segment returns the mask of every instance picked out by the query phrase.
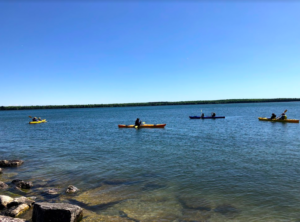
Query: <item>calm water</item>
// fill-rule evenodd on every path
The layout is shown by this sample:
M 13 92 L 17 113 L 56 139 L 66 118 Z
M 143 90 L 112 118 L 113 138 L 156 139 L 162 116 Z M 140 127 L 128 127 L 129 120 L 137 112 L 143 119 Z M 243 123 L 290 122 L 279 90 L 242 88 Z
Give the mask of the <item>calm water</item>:
M 26 163 L 17 169 L 5 169 L 5 173 L 10 173 L 12 179 L 17 178 L 34 181 L 46 177 L 53 186 L 63 187 L 72 184 L 84 191 L 98 187 L 105 181 L 123 180 L 133 182 L 126 184 L 134 190 L 140 188 L 144 194 L 159 191 L 169 199 L 178 203 L 180 214 L 184 211 L 185 221 L 191 221 L 195 213 L 212 212 L 206 221 L 300 221 L 300 124 L 261 122 L 256 117 L 269 117 L 273 111 L 278 115 L 286 109 L 288 118 L 300 119 L 300 102 L 289 103 L 273 103 L 176 106 L 115 108 L 71 109 L 53 110 L 11 111 L 0 112 L 0 159 L 22 159 Z M 145 123 L 166 123 L 166 129 L 119 129 L 117 124 L 133 124 L 137 116 Z M 218 115 L 225 115 L 226 119 L 189 120 L 188 115 L 201 115 L 201 110 L 207 115 L 214 111 Z M 46 118 L 48 122 L 43 124 L 30 125 L 28 115 Z M 200 209 L 198 201 L 203 199 L 211 209 Z M 169 219 L 168 215 L 160 221 L 174 221 L 174 217 L 180 220 L 179 214 Z M 165 207 L 174 207 L 168 202 L 164 202 Z M 110 210 L 105 208 L 106 214 Z

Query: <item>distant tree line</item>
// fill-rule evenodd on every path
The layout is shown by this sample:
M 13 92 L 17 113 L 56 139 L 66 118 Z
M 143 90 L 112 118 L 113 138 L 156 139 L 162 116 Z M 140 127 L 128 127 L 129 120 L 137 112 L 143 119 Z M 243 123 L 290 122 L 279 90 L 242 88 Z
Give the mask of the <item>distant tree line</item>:
M 208 104 L 217 104 L 240 103 L 251 103 L 274 102 L 289 102 L 300 101 L 300 98 L 276 98 L 274 99 L 237 99 L 215 100 L 209 100 L 189 101 L 167 102 L 157 102 L 135 103 L 127 103 L 105 104 L 98 104 L 76 105 L 58 105 L 24 106 L 0 106 L 0 110 L 23 110 L 44 109 L 56 109 L 79 108 L 89 108 L 112 107 L 127 107 L 150 106 L 154 106 L 177 105 L 185 105 Z

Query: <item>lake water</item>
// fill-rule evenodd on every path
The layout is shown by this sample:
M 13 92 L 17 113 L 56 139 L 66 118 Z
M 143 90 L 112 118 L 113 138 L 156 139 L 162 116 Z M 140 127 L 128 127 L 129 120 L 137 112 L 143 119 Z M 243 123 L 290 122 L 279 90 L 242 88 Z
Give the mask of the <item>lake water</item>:
M 293 123 L 275 123 L 258 121 L 258 117 L 269 117 L 273 112 L 279 115 L 286 109 L 288 118 L 300 119 L 300 102 L 283 102 L 277 103 L 228 104 L 172 106 L 107 108 L 6 111 L 0 112 L 0 159 L 21 159 L 25 162 L 21 167 L 10 169 L 3 169 L 4 173 L 0 180 L 8 182 L 17 178 L 39 185 L 23 195 L 36 195 L 40 201 L 83 203 L 81 206 L 99 215 L 114 216 L 130 221 L 285 221 L 300 221 L 300 125 Z M 44 196 L 41 190 L 47 186 L 65 189 L 70 183 L 80 189 L 80 198 L 63 194 L 55 197 Z M 135 118 L 140 118 L 143 122 L 156 124 L 167 123 L 165 129 L 119 129 L 117 124 L 134 124 Z M 200 115 L 202 110 L 208 116 L 212 112 L 227 117 L 224 119 L 189 120 L 189 115 Z M 29 115 L 46 118 L 48 122 L 41 124 L 27 124 L 30 120 Z M 89 192 L 95 196 L 95 200 L 85 200 Z

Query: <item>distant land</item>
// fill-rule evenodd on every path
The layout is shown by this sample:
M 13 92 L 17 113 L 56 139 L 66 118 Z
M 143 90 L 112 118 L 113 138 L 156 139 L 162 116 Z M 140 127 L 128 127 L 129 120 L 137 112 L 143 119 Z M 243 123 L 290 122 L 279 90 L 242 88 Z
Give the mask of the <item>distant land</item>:
M 150 106 L 154 106 L 177 105 L 186 105 L 209 104 L 217 104 L 240 103 L 254 103 L 277 102 L 291 102 L 300 101 L 300 98 L 276 98 L 272 99 L 237 99 L 215 100 L 207 100 L 189 101 L 167 102 L 156 102 L 134 103 L 126 103 L 104 104 L 98 104 L 76 105 L 43 105 L 21 106 L 0 106 L 0 111 L 7 110 L 23 110 L 44 109 L 56 109 L 79 108 L 90 108 L 113 107 L 127 107 Z

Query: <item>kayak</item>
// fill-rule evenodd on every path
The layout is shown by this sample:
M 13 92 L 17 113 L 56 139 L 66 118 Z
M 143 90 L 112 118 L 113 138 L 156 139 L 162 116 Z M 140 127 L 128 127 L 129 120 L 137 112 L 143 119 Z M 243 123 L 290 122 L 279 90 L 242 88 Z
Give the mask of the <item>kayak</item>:
M 32 121 L 28 123 L 30 124 L 36 124 L 43 123 L 47 122 L 46 119 L 44 119 L 40 121 Z
M 190 119 L 212 119 L 221 118 L 225 118 L 225 116 L 214 116 L 216 117 L 208 116 L 203 117 L 199 116 L 189 116 Z
M 165 124 L 143 124 L 138 127 L 139 128 L 163 128 L 167 125 Z M 135 128 L 135 125 L 118 125 L 119 128 Z
M 285 120 L 279 119 L 272 119 L 264 117 L 261 117 L 257 118 L 261 121 L 265 121 L 278 122 L 284 122 L 295 123 L 299 123 L 299 120 L 295 119 L 283 119 Z

